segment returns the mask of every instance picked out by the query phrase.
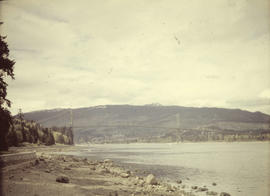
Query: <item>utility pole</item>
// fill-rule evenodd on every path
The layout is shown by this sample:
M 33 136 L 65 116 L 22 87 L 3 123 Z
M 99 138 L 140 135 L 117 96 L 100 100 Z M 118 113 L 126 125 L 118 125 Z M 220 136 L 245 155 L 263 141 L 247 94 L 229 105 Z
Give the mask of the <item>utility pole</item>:
M 26 135 L 24 131 L 24 127 L 23 118 L 22 110 L 20 107 L 19 112 L 19 114 L 18 115 L 20 120 L 21 130 L 22 135 L 23 139 L 23 142 L 27 141 L 26 140 Z
M 23 114 L 22 113 L 22 109 L 20 107 L 18 115 L 20 120 L 22 119 Z
M 20 120 L 21 128 L 22 130 L 23 128 L 23 117 L 22 110 L 20 107 L 19 111 L 18 116 Z

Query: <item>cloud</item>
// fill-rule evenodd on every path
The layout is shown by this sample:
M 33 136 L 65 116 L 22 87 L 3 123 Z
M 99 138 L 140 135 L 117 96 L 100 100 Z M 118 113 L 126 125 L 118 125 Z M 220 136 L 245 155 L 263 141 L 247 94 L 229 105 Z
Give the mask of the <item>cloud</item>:
M 233 106 L 236 107 L 236 106 L 241 107 L 246 107 L 263 106 L 270 106 L 270 99 L 262 98 L 260 99 L 254 99 L 238 100 L 231 100 L 227 101 L 228 104 Z
M 205 78 L 208 79 L 212 80 L 214 79 L 218 79 L 221 78 L 217 75 L 206 75 Z
M 1 33 L 8 35 L 8 40 L 11 57 L 16 60 L 15 69 L 16 81 L 10 81 L 8 96 L 13 102 L 13 113 L 21 108 L 25 111 L 64 107 L 82 107 L 105 104 L 144 104 L 158 102 L 164 105 L 204 106 L 240 108 L 256 111 L 270 112 L 265 101 L 269 96 L 269 63 L 270 43 L 269 0 L 260 0 L 255 2 L 243 0 L 235 1 L 223 0 L 219 1 L 211 0 L 207 3 L 182 0 L 160 1 L 107 1 L 103 0 L 57 1 L 45 2 L 37 0 L 23 0 L 1 2 L 3 23 Z M 179 40 L 180 44 L 176 43 L 175 36 Z
M 229 100 L 226 102 L 227 106 L 227 107 L 240 108 L 245 109 L 251 111 L 262 111 L 268 114 L 270 114 L 270 99 L 268 98 L 258 98 L 256 99 L 251 99 L 233 100 Z
M 259 95 L 260 98 L 266 99 L 270 99 L 270 89 L 266 89 L 262 91 Z

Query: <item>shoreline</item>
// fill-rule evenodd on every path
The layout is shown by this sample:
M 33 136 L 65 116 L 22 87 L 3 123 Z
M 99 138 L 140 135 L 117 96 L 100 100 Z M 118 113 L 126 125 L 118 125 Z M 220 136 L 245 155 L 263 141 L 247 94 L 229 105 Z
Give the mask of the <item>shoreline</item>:
M 118 143 L 86 143 L 74 144 L 74 146 L 80 147 L 84 147 L 94 145 L 118 145 L 135 144 L 139 144 L 137 145 L 144 144 L 171 144 L 169 145 L 176 144 L 196 144 L 213 143 L 270 143 L 270 140 L 262 140 L 264 141 L 256 140 L 252 140 L 248 141 L 201 141 L 195 142 L 190 141 L 178 142 L 140 142 Z M 59 145 L 58 143 L 57 145 Z
M 32 150 L 36 151 L 37 156 L 36 160 L 32 161 L 27 164 L 22 164 L 17 167 L 9 169 L 8 166 L 2 169 L 3 195 L 33 195 L 37 196 L 48 195 L 105 195 L 109 196 L 124 195 L 154 195 L 152 196 L 165 195 L 195 196 L 201 193 L 208 195 L 219 195 L 216 192 L 210 191 L 205 187 L 194 187 L 189 189 L 180 181 L 174 185 L 162 181 L 158 179 L 151 174 L 146 174 L 141 171 L 133 171 L 128 169 L 123 164 L 119 164 L 107 159 L 103 160 L 97 160 L 91 157 L 87 158 L 70 155 L 64 155 L 59 153 L 68 152 L 78 150 L 76 146 L 55 145 L 50 147 L 44 146 L 35 147 L 31 146 L 11 149 L 18 152 L 23 152 Z M 68 179 L 68 183 L 57 182 L 57 178 Z

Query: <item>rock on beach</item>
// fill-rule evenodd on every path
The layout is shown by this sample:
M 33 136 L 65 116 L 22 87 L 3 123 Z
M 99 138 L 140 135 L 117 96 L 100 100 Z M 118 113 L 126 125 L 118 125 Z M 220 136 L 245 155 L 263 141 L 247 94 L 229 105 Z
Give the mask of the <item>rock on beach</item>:
M 122 173 L 119 175 L 123 178 L 127 178 L 131 175 L 127 173 L 126 173 Z
M 154 175 L 153 174 L 149 174 L 146 178 L 146 180 L 145 180 L 147 184 L 153 185 L 157 185 L 158 183 L 158 182 Z
M 206 194 L 209 195 L 214 195 L 212 196 L 218 195 L 218 193 L 213 191 L 207 191 Z
M 207 191 L 208 189 L 205 187 L 200 187 L 196 190 L 199 192 Z
M 230 194 L 225 192 L 221 192 L 220 195 L 221 196 L 232 196 Z
M 56 178 L 56 182 L 63 183 L 69 183 L 69 178 L 66 176 L 59 176 Z

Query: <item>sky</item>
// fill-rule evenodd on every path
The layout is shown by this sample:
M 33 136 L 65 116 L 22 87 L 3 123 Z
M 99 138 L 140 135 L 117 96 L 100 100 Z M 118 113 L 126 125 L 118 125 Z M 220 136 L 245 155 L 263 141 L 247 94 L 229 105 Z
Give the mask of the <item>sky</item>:
M 0 18 L 4 23 L 0 28 L 1 35 L 6 35 L 10 51 L 10 58 L 15 60 L 15 80 L 8 80 L 8 97 L 12 102 L 11 112 L 16 115 L 20 107 L 25 112 L 44 109 L 88 107 L 97 105 L 120 104 L 142 105 L 146 104 L 157 103 L 164 105 L 178 105 L 182 106 L 236 108 L 252 111 L 260 111 L 270 115 L 270 0 L 209 0 L 205 1 L 195 0 L 80 0 L 74 1 L 64 0 L 50 1 L 38 0 L 9 0 L 0 3 Z

